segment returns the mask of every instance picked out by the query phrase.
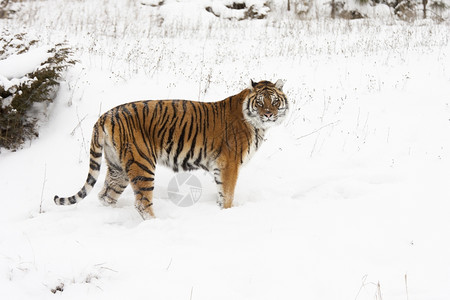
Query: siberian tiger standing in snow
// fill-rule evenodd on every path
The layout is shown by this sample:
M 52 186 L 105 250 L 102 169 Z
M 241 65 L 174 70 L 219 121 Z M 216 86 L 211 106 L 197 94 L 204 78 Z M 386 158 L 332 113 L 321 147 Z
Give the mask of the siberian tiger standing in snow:
M 218 188 L 219 204 L 225 208 L 231 208 L 240 166 L 249 159 L 260 146 L 266 130 L 272 126 L 280 123 L 287 113 L 288 109 L 287 98 L 282 91 L 283 81 L 279 80 L 274 84 L 268 81 L 252 82 L 250 87 L 235 95 L 221 101 L 208 103 L 182 100 L 139 101 L 120 105 L 104 113 L 94 125 L 90 149 L 90 170 L 85 184 L 77 194 L 68 198 L 53 197 L 57 205 L 67 205 L 76 203 L 87 196 L 96 182 L 100 169 L 102 152 L 104 152 L 108 169 L 104 186 L 98 197 L 106 204 L 113 205 L 129 183 L 132 187 L 135 195 L 135 206 L 144 219 L 154 217 L 153 206 L 153 194 L 156 163 L 170 167 L 176 172 L 180 169 L 187 171 L 201 168 L 213 173 Z

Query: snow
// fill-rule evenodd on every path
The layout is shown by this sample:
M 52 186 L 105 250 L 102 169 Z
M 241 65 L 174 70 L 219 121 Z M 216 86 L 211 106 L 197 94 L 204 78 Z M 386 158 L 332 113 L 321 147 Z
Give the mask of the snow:
M 38 69 L 42 63 L 46 61 L 51 55 L 48 51 L 49 49 L 46 45 L 41 47 L 33 48 L 26 52 L 21 54 L 13 54 L 2 60 L 0 60 L 0 83 L 4 90 L 8 90 L 14 86 L 18 86 L 27 82 L 30 80 L 26 75 Z M 11 99 L 1 102 L 1 107 L 9 106 Z
M 21 54 L 15 54 L 8 57 L 6 59 L 0 60 L 0 76 L 5 77 L 8 79 L 21 78 L 27 74 L 33 72 L 40 66 L 42 62 L 46 61 L 51 55 L 48 51 L 48 47 L 38 47 Z
M 178 4 L 167 0 L 167 7 L 141 6 L 138 1 L 50 1 L 28 2 L 30 11 L 21 11 L 16 20 L 0 20 L 0 26 L 40 34 L 43 43 L 65 39 L 72 45 L 79 63 L 69 71 L 49 112 L 49 121 L 41 127 L 40 137 L 16 152 L 1 151 L 0 157 L 0 299 L 9 299 L 280 299 L 448 299 L 450 295 L 450 221 L 448 217 L 450 193 L 448 187 L 450 164 L 450 52 L 448 23 L 436 24 L 431 21 L 409 24 L 392 20 L 385 24 L 376 20 L 349 21 L 274 19 L 239 22 L 220 20 L 203 10 L 184 19 L 166 18 Z M 76 206 L 60 207 L 53 204 L 53 195 L 68 196 L 78 191 L 88 173 L 90 131 L 99 114 L 121 103 L 143 99 L 180 99 L 221 100 L 247 87 L 250 80 L 287 80 L 284 89 L 291 104 L 291 113 L 284 124 L 270 130 L 262 147 L 240 173 L 233 208 L 221 211 L 216 204 L 216 189 L 212 176 L 200 171 L 194 172 L 204 187 L 199 202 L 189 207 L 179 207 L 170 202 L 166 187 L 175 174 L 161 167 L 156 170 L 155 220 L 143 221 L 133 206 L 133 193 L 128 187 L 115 207 L 105 207 L 96 199 L 106 172 L 103 167 L 98 182 L 89 196 Z M 172 15 L 179 16 L 184 7 L 194 10 L 185 0 Z

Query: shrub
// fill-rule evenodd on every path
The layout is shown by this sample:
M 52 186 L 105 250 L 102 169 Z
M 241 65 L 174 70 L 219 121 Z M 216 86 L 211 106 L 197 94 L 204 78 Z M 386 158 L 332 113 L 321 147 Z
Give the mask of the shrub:
M 5 18 L 9 18 L 14 14 L 16 13 L 18 7 L 12 2 L 14 1 L 4 0 L 0 0 L 0 19 Z
M 18 76 L 21 78 L 8 78 L 2 74 L 0 69 L 0 148 L 4 148 L 15 151 L 27 140 L 31 139 L 38 136 L 36 123 L 39 119 L 42 108 L 39 104 L 52 102 L 56 94 L 56 90 L 64 70 L 70 65 L 76 63 L 72 58 L 72 52 L 63 42 L 47 48 L 45 58 L 35 66 L 28 66 L 34 71 Z M 38 41 L 34 40 L 28 40 L 25 34 L 19 34 L 11 35 L 4 31 L 0 38 L 0 61 L 7 65 L 8 59 L 14 57 L 17 61 L 21 55 L 37 48 Z
M 229 4 L 214 3 L 214 5 L 205 7 L 205 10 L 211 13 L 217 17 L 230 20 L 258 19 L 262 19 L 266 18 L 268 13 L 270 10 L 268 3 L 264 0 L 258 1 L 249 1 L 250 5 L 247 5 L 246 1 L 243 0 L 241 1 L 232 2 Z
M 412 21 L 417 18 L 416 9 L 417 2 L 413 0 L 398 0 L 394 7 L 394 11 L 397 16 L 402 20 L 407 21 Z

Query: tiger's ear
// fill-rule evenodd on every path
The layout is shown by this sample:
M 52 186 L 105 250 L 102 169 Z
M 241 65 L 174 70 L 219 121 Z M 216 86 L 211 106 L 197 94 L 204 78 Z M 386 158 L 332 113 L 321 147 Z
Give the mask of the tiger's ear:
M 280 79 L 278 79 L 275 84 L 275 87 L 281 91 L 282 91 L 282 89 L 285 83 L 286 82 Z
M 250 83 L 249 89 L 252 90 L 250 91 L 254 90 L 254 89 L 257 84 L 258 83 L 254 82 L 251 78 Z

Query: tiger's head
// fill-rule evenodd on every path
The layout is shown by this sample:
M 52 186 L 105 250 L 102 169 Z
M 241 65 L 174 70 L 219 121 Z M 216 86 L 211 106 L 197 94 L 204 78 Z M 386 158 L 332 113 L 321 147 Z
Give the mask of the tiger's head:
M 281 91 L 284 84 L 283 80 L 277 80 L 275 84 L 268 81 L 261 81 L 257 83 L 251 81 L 250 91 L 246 100 L 243 106 L 244 114 L 244 118 L 255 127 L 266 129 L 281 122 L 287 114 L 288 108 L 287 96 Z

